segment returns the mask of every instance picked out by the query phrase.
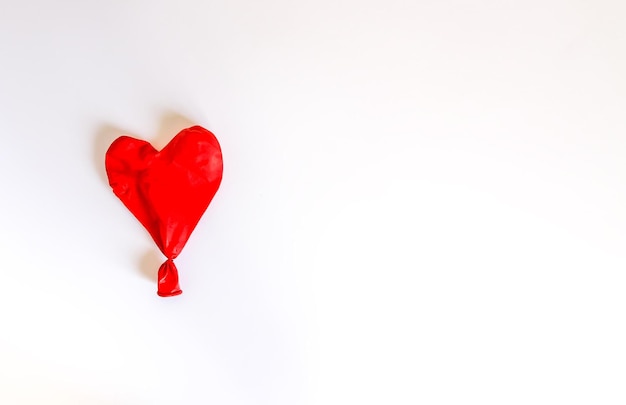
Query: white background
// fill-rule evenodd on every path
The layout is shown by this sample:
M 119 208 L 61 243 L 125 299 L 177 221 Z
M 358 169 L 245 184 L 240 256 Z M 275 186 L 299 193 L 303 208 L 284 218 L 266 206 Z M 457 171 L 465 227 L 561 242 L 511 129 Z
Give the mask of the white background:
M 625 404 L 626 392 L 626 2 L 619 0 L 448 0 L 86 1 L 0 0 L 0 404 L 340 404 Z M 179 129 L 198 123 L 215 132 L 223 147 L 225 169 L 222 187 L 177 262 L 184 295 L 163 300 L 156 295 L 155 272 L 163 259 L 146 232 L 110 191 L 103 170 L 104 152 L 113 139 L 126 133 L 164 146 Z

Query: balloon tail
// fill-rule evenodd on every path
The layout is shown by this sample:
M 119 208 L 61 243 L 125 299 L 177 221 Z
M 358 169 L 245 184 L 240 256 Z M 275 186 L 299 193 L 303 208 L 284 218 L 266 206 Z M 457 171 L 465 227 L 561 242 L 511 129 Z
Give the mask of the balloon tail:
M 179 285 L 178 271 L 174 263 L 171 259 L 167 259 L 160 267 L 158 271 L 158 289 L 157 294 L 162 297 L 166 297 L 175 296 L 181 294 L 182 292 Z

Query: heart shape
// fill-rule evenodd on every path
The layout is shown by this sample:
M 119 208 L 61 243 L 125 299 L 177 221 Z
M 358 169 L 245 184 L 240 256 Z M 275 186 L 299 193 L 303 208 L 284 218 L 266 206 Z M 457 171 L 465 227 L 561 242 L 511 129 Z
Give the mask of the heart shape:
M 191 234 L 216 193 L 221 183 L 223 168 L 221 149 L 216 137 L 209 131 L 199 126 L 193 126 L 179 132 L 161 151 L 157 151 L 149 142 L 122 135 L 114 141 L 106 152 L 105 161 L 106 173 L 114 193 L 147 230 L 167 260 L 159 269 L 157 293 L 161 296 L 172 296 L 182 293 L 179 287 L 177 270 L 173 261 L 181 252 Z

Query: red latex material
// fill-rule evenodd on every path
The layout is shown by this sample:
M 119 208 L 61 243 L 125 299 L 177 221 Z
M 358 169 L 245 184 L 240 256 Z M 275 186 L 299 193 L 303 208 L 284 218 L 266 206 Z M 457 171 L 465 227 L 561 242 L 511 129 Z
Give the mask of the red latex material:
M 106 153 L 105 164 L 109 182 L 115 194 L 147 230 L 161 251 L 168 258 L 158 270 L 158 296 L 174 296 L 182 293 L 179 286 L 177 269 L 173 261 L 181 252 L 189 237 L 217 191 L 221 182 L 223 169 L 221 149 L 217 140 L 211 132 L 199 126 L 195 126 L 183 130 L 176 135 L 164 149 L 158 151 L 147 142 L 126 136 L 122 136 L 113 142 Z
M 157 294 L 165 297 L 178 295 L 182 293 L 179 285 L 178 272 L 173 260 L 168 259 L 161 265 L 158 271 L 158 289 Z

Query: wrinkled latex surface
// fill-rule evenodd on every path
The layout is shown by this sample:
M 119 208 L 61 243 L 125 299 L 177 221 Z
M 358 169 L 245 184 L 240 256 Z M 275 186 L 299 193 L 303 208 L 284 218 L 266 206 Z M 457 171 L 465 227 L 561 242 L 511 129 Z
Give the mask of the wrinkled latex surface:
M 178 273 L 173 261 L 181 252 L 189 237 L 217 191 L 221 182 L 223 169 L 221 149 L 217 140 L 211 132 L 199 126 L 195 126 L 181 131 L 161 151 L 157 151 L 152 145 L 145 141 L 126 136 L 119 137 L 110 146 L 105 157 L 105 165 L 109 183 L 115 194 L 147 230 L 160 250 L 168 259 L 158 270 L 158 294 L 163 297 L 181 294 L 178 281 Z

